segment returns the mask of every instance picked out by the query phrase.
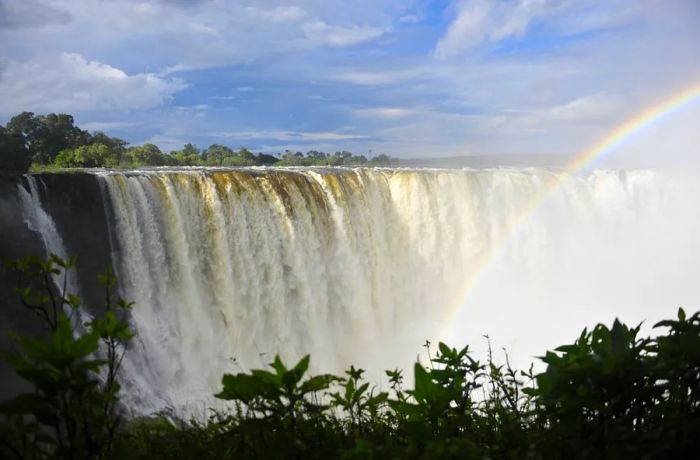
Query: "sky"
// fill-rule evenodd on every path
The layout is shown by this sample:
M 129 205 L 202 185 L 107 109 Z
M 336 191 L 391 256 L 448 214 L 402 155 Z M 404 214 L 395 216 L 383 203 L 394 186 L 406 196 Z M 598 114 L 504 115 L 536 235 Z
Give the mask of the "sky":
M 359 154 L 386 154 L 407 158 L 497 154 L 572 154 L 586 149 L 622 121 L 700 81 L 700 0 L 310 0 L 287 2 L 272 0 L 0 0 L 0 124 L 21 111 L 70 113 L 84 130 L 101 130 L 135 144 L 152 142 L 169 152 L 190 141 L 202 148 L 214 143 L 268 152 L 346 149 Z M 668 127 L 653 138 L 660 143 L 673 132 L 675 150 L 700 146 L 700 108 L 696 104 L 665 121 Z

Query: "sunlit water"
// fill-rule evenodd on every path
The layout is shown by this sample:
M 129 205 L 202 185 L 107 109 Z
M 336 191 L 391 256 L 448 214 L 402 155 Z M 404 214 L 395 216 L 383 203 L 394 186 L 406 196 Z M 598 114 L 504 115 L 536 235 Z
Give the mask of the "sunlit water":
M 680 304 L 692 310 L 700 305 L 700 204 L 700 184 L 695 177 L 647 171 L 597 171 L 570 178 L 549 193 L 553 172 L 538 169 L 431 170 L 349 169 L 251 169 L 237 170 L 154 170 L 96 173 L 112 209 L 111 230 L 117 243 L 112 253 L 125 297 L 136 302 L 132 320 L 137 337 L 126 358 L 123 377 L 128 404 L 139 413 L 168 407 L 180 414 L 201 414 L 219 388 L 221 374 L 267 363 L 277 351 L 290 361 L 310 352 L 315 371 L 339 371 L 352 363 L 370 369 L 378 383 L 383 368 L 410 367 L 426 339 L 473 344 L 479 353 L 486 347 L 482 334 L 489 334 L 496 349 L 506 346 L 517 365 L 528 365 L 532 356 L 576 337 L 583 326 L 620 317 L 627 321 L 656 320 L 672 315 Z

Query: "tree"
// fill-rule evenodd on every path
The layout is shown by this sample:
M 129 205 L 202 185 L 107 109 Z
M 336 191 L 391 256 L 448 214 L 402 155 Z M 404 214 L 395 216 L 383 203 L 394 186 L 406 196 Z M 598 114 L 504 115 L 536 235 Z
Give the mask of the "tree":
M 99 143 L 84 145 L 74 149 L 67 149 L 60 152 L 54 160 L 54 164 L 59 167 L 66 168 L 83 167 L 87 168 L 96 167 L 115 167 L 119 165 L 119 158 L 118 154 L 112 151 L 107 145 Z
M 41 164 L 50 164 L 60 151 L 90 143 L 90 135 L 74 125 L 74 118 L 68 114 L 51 114 L 35 116 L 33 112 L 24 112 L 15 116 L 7 123 L 6 128 L 10 133 L 22 135 L 33 160 Z
M 190 143 L 186 143 L 183 148 L 182 152 L 185 156 L 189 156 L 194 155 L 199 156 L 200 152 L 198 148 L 194 144 Z
M 325 160 L 326 158 L 326 153 L 315 150 L 311 150 L 306 153 L 306 157 L 316 160 Z
M 257 159 L 255 155 L 246 148 L 245 147 L 241 147 L 237 153 L 237 156 L 242 160 L 249 162 L 251 162 L 251 164 L 255 164 L 257 163 Z
M 387 155 L 385 154 L 381 154 L 372 158 L 370 161 L 370 163 L 382 165 L 387 165 L 391 164 L 392 159 Z
M 111 137 L 100 131 L 96 131 L 92 133 L 89 139 L 89 144 L 97 144 L 95 143 L 103 144 L 109 147 L 112 152 L 119 154 L 123 153 L 126 149 L 126 147 L 129 143 L 119 138 L 115 137 Z
M 206 160 L 207 164 L 212 165 L 222 165 L 224 159 L 230 157 L 234 156 L 233 150 L 226 146 L 218 144 L 212 144 L 202 153 L 202 157 Z
M 132 147 L 127 150 L 126 154 L 134 165 L 153 166 L 162 166 L 166 164 L 167 160 L 160 150 L 155 144 L 148 143 L 141 146 Z
M 279 158 L 276 157 L 272 155 L 266 154 L 259 152 L 257 155 L 257 160 L 258 164 L 268 165 L 273 164 L 279 161 Z
M 24 136 L 20 133 L 14 133 L 10 132 L 5 128 L 0 125 L 0 175 L 14 176 L 23 174 L 28 170 L 31 163 L 31 156 L 25 142 Z

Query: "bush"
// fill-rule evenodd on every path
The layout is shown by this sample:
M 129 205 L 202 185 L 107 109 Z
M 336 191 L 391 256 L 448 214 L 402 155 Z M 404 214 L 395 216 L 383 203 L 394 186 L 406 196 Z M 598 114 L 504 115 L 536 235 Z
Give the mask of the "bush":
M 105 289 L 105 315 L 81 323 L 80 300 L 66 289 L 67 271 L 74 266 L 75 259 L 63 260 L 52 254 L 46 262 L 30 257 L 7 264 L 18 276 L 17 290 L 24 306 L 35 314 L 48 330 L 48 337 L 35 337 L 13 334 L 16 351 L 3 353 L 2 357 L 13 366 L 18 375 L 30 383 L 34 389 L 0 404 L 0 412 L 5 418 L 0 430 L 0 452 L 8 459 L 10 452 L 19 458 L 47 458 L 86 459 L 103 458 L 111 453 L 114 439 L 123 417 L 118 398 L 120 388 L 117 377 L 126 346 L 132 335 L 123 317 L 132 305 L 111 295 L 116 281 L 109 270 L 99 276 L 99 280 Z M 38 292 L 32 287 L 38 284 L 42 287 Z

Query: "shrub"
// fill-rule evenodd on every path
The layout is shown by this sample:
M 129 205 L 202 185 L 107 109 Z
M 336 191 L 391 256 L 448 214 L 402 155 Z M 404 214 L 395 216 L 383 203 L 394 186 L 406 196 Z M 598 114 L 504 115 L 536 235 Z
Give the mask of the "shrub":
M 7 264 L 18 276 L 17 291 L 25 308 L 33 312 L 48 330 L 48 337 L 35 337 L 13 334 L 16 350 L 2 355 L 14 368 L 18 375 L 30 383 L 34 389 L 0 404 L 0 413 L 6 417 L 0 432 L 5 454 L 13 453 L 19 458 L 44 458 L 89 459 L 106 457 L 111 452 L 114 438 L 122 418 L 118 397 L 120 388 L 117 377 L 126 345 L 132 336 L 123 316 L 131 308 L 131 304 L 111 295 L 116 281 L 109 269 L 98 277 L 105 290 L 105 315 L 81 323 L 80 300 L 72 293 L 67 292 L 67 273 L 74 265 L 75 259 L 64 260 L 52 254 L 46 262 L 30 257 Z M 38 283 L 40 290 L 34 288 Z

